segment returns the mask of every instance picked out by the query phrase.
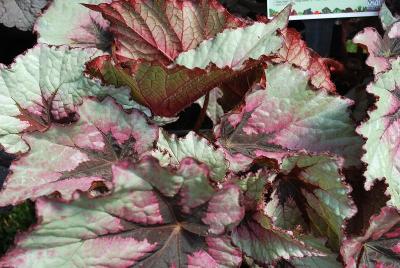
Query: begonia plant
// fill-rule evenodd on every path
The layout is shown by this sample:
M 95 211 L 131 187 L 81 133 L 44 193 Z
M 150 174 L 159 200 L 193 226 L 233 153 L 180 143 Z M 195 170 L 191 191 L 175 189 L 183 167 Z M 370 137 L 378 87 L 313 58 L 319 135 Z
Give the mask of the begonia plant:
M 0 259 L 0 267 L 66 267 L 70 268 L 97 267 L 208 267 L 400 267 L 400 182 L 400 22 L 385 5 L 380 14 L 386 32 L 382 38 L 377 30 L 369 28 L 356 36 L 354 42 L 366 46 L 370 54 L 366 64 L 374 68 L 375 80 L 365 89 L 375 97 L 375 106 L 371 107 L 367 117 L 354 122 L 351 111 L 354 101 L 340 95 L 331 79 L 330 59 L 322 58 L 308 46 L 296 30 L 288 27 L 291 5 L 272 19 L 261 17 L 256 21 L 231 15 L 217 0 L 79 0 L 28 1 L 22 6 L 14 0 L 0 3 L 1 23 L 24 30 L 31 29 L 38 34 L 38 44 L 21 55 L 9 66 L 0 65 L 0 147 L 14 159 L 0 193 L 0 207 L 15 206 L 29 200 L 35 203 L 36 223 L 16 237 L 14 243 Z M 358 234 L 348 232 L 347 223 L 357 214 L 359 204 L 353 200 L 351 175 L 365 173 L 365 189 L 370 190 L 378 179 L 387 183 L 388 202 Z M 191 105 L 201 105 L 201 111 L 194 128 L 174 132 L 168 124 L 177 120 Z M 205 117 L 209 117 L 213 127 L 200 129 Z

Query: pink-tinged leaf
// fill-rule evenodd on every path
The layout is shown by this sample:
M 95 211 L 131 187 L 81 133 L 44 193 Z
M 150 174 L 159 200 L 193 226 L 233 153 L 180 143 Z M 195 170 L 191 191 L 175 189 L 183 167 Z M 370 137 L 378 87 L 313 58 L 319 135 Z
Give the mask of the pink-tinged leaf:
M 308 230 L 319 237 L 326 237 L 331 246 L 338 248 L 342 239 L 345 220 L 349 219 L 355 214 L 357 210 L 350 196 L 351 188 L 345 182 L 344 177 L 341 173 L 342 166 L 337 159 L 326 156 L 300 156 L 285 158 L 281 166 L 281 171 L 277 175 L 272 184 L 272 193 L 271 200 L 266 205 L 265 210 L 266 214 L 272 218 L 275 225 L 281 228 L 294 231 L 300 227 L 304 230 Z
M 224 113 L 223 107 L 221 106 L 219 102 L 220 100 L 223 96 L 223 91 L 219 88 L 217 87 L 210 91 L 209 94 L 206 113 L 209 118 L 210 118 L 214 125 L 219 124 L 220 120 Z M 205 101 L 206 97 L 203 97 L 199 99 L 195 102 L 198 104 L 202 107 L 205 105 Z
M 189 157 L 195 159 L 200 162 L 205 164 L 209 168 L 210 176 L 214 181 L 222 181 L 226 175 L 227 169 L 227 164 L 224 155 L 221 151 L 215 149 L 212 143 L 211 143 L 206 139 L 198 135 L 194 132 L 189 132 L 186 136 L 179 138 L 175 135 L 171 135 L 160 129 L 156 146 L 156 149 L 151 152 L 151 155 L 159 160 L 162 166 L 170 166 L 177 167 L 184 159 Z
M 388 29 L 383 38 L 381 36 L 376 29 L 372 28 L 366 28 L 361 32 L 354 37 L 353 42 L 366 46 L 370 55 L 369 56 L 366 63 L 374 69 L 374 73 L 377 74 L 384 72 L 390 69 L 391 65 L 391 59 L 397 57 L 400 53 L 400 40 L 397 33 L 398 32 L 396 29 L 398 25 L 396 23 L 394 26 Z
M 305 41 L 303 41 L 300 33 L 294 29 L 290 28 L 287 28 L 282 31 L 284 41 L 283 46 L 280 50 L 279 53 L 280 60 L 283 60 L 284 62 L 288 62 L 300 67 L 305 70 L 310 66 L 311 52 L 307 45 Z
M 390 249 L 395 253 L 400 255 L 400 242 L 398 243 L 394 246 Z
M 159 60 L 164 63 L 172 62 L 177 57 L 179 53 L 197 47 L 200 42 L 210 38 L 225 29 L 243 25 L 246 23 L 229 14 L 216 0 L 186 1 L 180 1 L 168 0 L 164 1 L 142 0 L 119 0 L 109 4 L 91 5 L 85 5 L 93 10 L 101 12 L 104 18 L 110 21 L 110 30 L 114 36 L 113 53 L 113 59 L 118 63 L 125 62 L 131 60 L 144 59 L 148 61 Z
M 203 250 L 195 252 L 190 256 L 188 256 L 188 267 L 191 268 L 217 268 L 219 267 L 217 263 L 208 253 Z
M 149 182 L 165 196 L 172 197 L 176 195 L 180 190 L 182 186 L 184 180 L 182 176 L 176 175 L 172 172 L 159 166 L 157 161 L 154 159 L 151 161 L 149 161 L 140 166 L 137 167 L 137 172 L 142 176 L 147 176 L 147 181 Z M 149 170 L 152 172 L 149 174 Z
M 400 60 L 398 59 L 392 62 L 391 70 L 381 74 L 376 80 L 367 87 L 367 91 L 377 97 L 376 108 L 368 112 L 369 118 L 356 130 L 367 139 L 364 148 L 366 152 L 363 156 L 362 160 L 368 164 L 367 168 L 364 174 L 366 178 L 365 187 L 368 191 L 377 179 L 384 179 L 388 185 L 387 192 L 391 198 L 390 203 L 396 207 L 400 207 L 400 185 L 399 181 L 400 171 L 400 80 Z
M 79 121 L 68 126 L 53 124 L 47 132 L 26 134 L 22 137 L 30 144 L 30 152 L 13 163 L 11 167 L 11 172 L 4 185 L 4 189 L 0 193 L 0 206 L 19 203 L 28 198 L 32 199 L 57 192 L 67 200 L 71 199 L 71 195 L 75 190 L 88 191 L 94 182 L 101 182 L 107 185 L 112 181 L 114 165 L 128 159 L 137 159 L 145 152 L 152 149 L 158 134 L 158 127 L 149 125 L 143 115 L 134 109 L 131 113 L 125 113 L 112 99 L 108 98 L 101 103 L 87 99 L 78 110 L 80 117 Z
M 379 215 L 374 215 L 370 220 L 370 225 L 363 236 L 351 238 L 347 238 L 342 244 L 341 251 L 346 268 L 367 267 L 398 267 L 400 259 L 400 253 L 397 251 L 400 240 L 400 215 L 395 208 L 383 207 Z
M 225 268 L 232 267 L 239 267 L 242 261 L 242 252 L 237 248 L 232 245 L 231 239 L 227 236 L 210 236 L 206 238 L 206 242 L 208 246 L 207 253 L 218 263 L 219 267 Z
M 329 59 L 328 60 L 323 58 L 322 58 L 314 52 L 310 53 L 312 54 L 310 65 L 308 69 L 308 72 L 310 76 L 311 84 L 317 88 L 322 89 L 324 89 L 330 92 L 335 92 L 336 88 L 335 84 L 331 81 L 331 75 L 330 71 L 329 66 L 327 63 Z
M 134 164 L 122 160 L 118 165 L 114 165 L 112 182 L 114 186 L 111 193 L 93 198 L 83 193 L 76 193 L 73 201 L 67 203 L 46 198 L 39 198 L 36 203 L 39 222 L 30 232 L 22 235 L 17 239 L 15 248 L 11 249 L 0 261 L 0 267 L 31 267 L 32 263 L 37 267 L 159 267 L 163 268 L 196 266 L 202 260 L 220 267 L 235 267 L 241 263 L 241 253 L 230 242 L 229 237 L 225 235 L 220 237 L 209 236 L 208 227 L 201 222 L 209 202 L 199 206 L 195 213 L 189 214 L 183 213 L 179 194 L 168 196 L 163 195 L 160 182 L 156 178 L 161 168 L 155 158 L 146 157 Z M 176 173 L 169 169 L 165 169 L 166 174 L 164 180 L 174 182 L 173 177 L 182 176 L 183 180 L 191 180 L 191 173 L 186 170 L 191 167 L 192 174 L 197 169 L 201 174 L 204 166 L 191 159 L 185 159 Z M 214 189 L 217 195 L 222 190 Z
M 319 89 L 324 89 L 328 91 L 335 92 L 336 88 L 332 81 L 330 79 L 330 71 L 323 58 L 309 48 L 308 48 L 306 43 L 301 38 L 301 34 L 294 29 L 286 28 L 282 33 L 284 41 L 284 45 L 279 52 L 279 58 L 275 61 L 280 62 L 288 62 L 293 64 L 308 72 L 310 76 L 311 84 Z
M 62 265 L 72 267 L 128 267 L 155 250 L 159 246 L 157 242 L 150 243 L 146 238 L 136 238 L 132 235 L 128 236 L 123 234 L 130 231 L 133 233 L 138 232 L 137 227 L 134 223 L 147 224 L 161 224 L 165 222 L 161 211 L 162 207 L 156 194 L 149 183 L 136 174 L 136 168 L 127 164 L 114 167 L 113 182 L 114 186 L 113 195 L 91 200 L 82 195 L 76 202 L 68 204 L 42 199 L 37 199 L 37 216 L 40 220 L 38 224 L 29 235 L 21 235 L 17 241 L 17 247 L 9 252 L 9 254 L 0 261 L 0 266 L 15 267 L 30 267 L 34 262 L 37 267 L 58 267 Z M 143 161 L 139 166 L 147 163 Z M 69 256 L 67 261 L 64 256 Z
M 218 34 L 212 39 L 204 41 L 196 48 L 179 54 L 174 62 L 191 69 L 198 68 L 204 69 L 211 64 L 215 64 L 219 68 L 231 68 L 235 70 L 240 70 L 245 66 L 245 62 L 250 59 L 254 60 L 258 60 L 263 56 L 270 56 L 275 55 L 282 46 L 283 41 L 278 31 L 286 28 L 289 16 L 292 7 L 289 5 L 270 21 L 268 23 L 260 22 L 256 22 L 251 25 L 235 29 L 228 29 Z
M 111 0 L 71 0 L 67 1 L 59 0 L 54 0 L 44 13 L 40 16 L 36 22 L 34 29 L 38 34 L 38 43 L 43 43 L 51 45 L 67 45 L 73 47 L 91 47 L 98 48 L 104 51 L 109 50 L 113 36 L 108 32 L 109 22 L 103 19 L 100 13 L 88 9 L 82 5 L 83 3 L 88 4 L 97 4 L 111 2 Z
M 254 211 L 261 210 L 264 206 L 265 201 L 264 199 L 267 189 L 268 181 L 273 179 L 275 175 L 273 172 L 270 172 L 265 169 L 261 169 L 256 173 L 247 173 L 244 177 L 237 179 L 237 184 L 242 188 L 244 195 L 243 202 L 247 211 Z
M 17 57 L 11 67 L 0 66 L 0 97 L 1 101 L 0 118 L 1 129 L 0 134 L 0 145 L 9 153 L 23 153 L 29 150 L 28 146 L 21 138 L 21 133 L 36 131 L 42 131 L 48 128 L 52 122 L 69 122 L 76 119 L 77 107 L 82 103 L 82 99 L 86 96 L 94 96 L 102 98 L 108 95 L 116 94 L 119 99 L 127 98 L 125 89 L 110 91 L 110 88 L 101 86 L 98 81 L 93 81 L 83 76 L 85 62 L 98 55 L 99 51 L 95 49 L 69 49 L 65 47 L 49 47 L 45 45 L 39 45 Z
M 209 203 L 206 215 L 202 219 L 204 223 L 210 225 L 209 231 L 214 234 L 222 234 L 226 229 L 230 229 L 238 224 L 243 218 L 245 213 L 244 208 L 240 205 L 241 199 L 241 191 L 239 187 L 232 184 L 228 184 L 221 190 L 212 197 Z
M 388 37 L 392 39 L 400 38 L 400 22 L 396 22 L 398 23 L 394 23 L 391 27 L 388 34 Z
M 300 258 L 293 258 L 288 262 L 295 267 L 304 268 L 318 267 L 329 268 L 340 268 L 344 266 L 338 260 L 338 254 L 334 252 L 330 249 L 326 247 L 326 243 L 325 239 L 318 238 L 308 235 L 303 235 L 298 238 L 305 243 L 322 252 L 326 256 L 315 256 Z
M 316 153 L 325 152 L 331 152 L 345 157 L 347 166 L 358 165 L 361 152 L 361 138 L 356 135 L 353 123 L 349 116 L 348 111 L 352 101 L 337 96 L 331 95 L 324 91 L 315 91 L 309 88 L 307 74 L 287 64 L 283 64 L 268 68 L 266 72 L 267 80 L 267 90 L 259 89 L 248 95 L 245 100 L 245 105 L 237 111 L 227 114 L 222 120 L 220 125 L 216 127 L 215 134 L 232 167 L 239 166 L 244 169 L 243 163 L 249 163 L 249 159 L 255 159 L 259 157 L 267 157 L 280 161 L 284 157 L 303 150 Z
M 321 252 L 320 250 L 306 244 L 297 238 L 291 233 L 273 226 L 269 218 L 260 213 L 257 213 L 242 222 L 238 227 L 233 230 L 232 237 L 233 243 L 241 249 L 245 254 L 253 259 L 257 262 L 265 265 L 272 264 L 281 259 L 288 260 L 292 258 L 301 258 L 313 256 L 325 256 L 325 253 Z
M 189 261 L 189 267 L 220 268 L 240 267 L 242 260 L 242 252 L 237 248 L 233 246 L 231 241 L 228 236 L 210 236 L 205 238 L 208 249 L 199 251 L 195 253 L 188 257 Z
M 182 188 L 180 192 L 181 199 L 180 203 L 184 212 L 189 214 L 191 209 L 202 205 L 211 199 L 214 193 L 214 189 L 210 185 L 208 180 L 209 176 L 209 169 L 206 165 L 202 164 L 196 164 L 195 160 L 191 158 L 184 158 L 180 163 L 180 168 L 178 172 L 180 175 L 186 178 L 183 183 Z
M 140 62 L 134 61 L 126 62 L 122 65 L 117 65 L 113 63 L 110 56 L 102 56 L 88 63 L 87 70 L 88 73 L 101 79 L 106 83 L 118 86 L 130 86 L 132 98 L 139 103 L 147 107 L 156 115 L 169 117 L 174 116 L 206 93 L 214 88 L 222 82 L 227 82 L 244 72 L 251 70 L 257 66 L 257 62 L 248 62 L 243 70 L 235 72 L 229 69 L 219 69 L 214 66 L 210 66 L 205 70 L 196 69 L 191 70 L 181 66 L 166 67 L 162 64 L 158 62 Z

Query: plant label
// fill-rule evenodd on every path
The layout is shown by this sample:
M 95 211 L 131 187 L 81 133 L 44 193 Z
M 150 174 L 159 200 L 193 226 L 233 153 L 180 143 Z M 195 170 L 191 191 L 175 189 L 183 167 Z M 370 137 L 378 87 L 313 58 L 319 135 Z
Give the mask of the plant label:
M 268 17 L 271 18 L 278 14 L 286 6 L 291 3 L 293 4 L 292 15 L 290 16 L 290 20 L 300 20 L 314 19 L 335 18 L 362 17 L 373 16 L 377 16 L 380 8 L 384 0 L 348 0 L 344 1 L 326 0 L 267 0 L 268 12 Z

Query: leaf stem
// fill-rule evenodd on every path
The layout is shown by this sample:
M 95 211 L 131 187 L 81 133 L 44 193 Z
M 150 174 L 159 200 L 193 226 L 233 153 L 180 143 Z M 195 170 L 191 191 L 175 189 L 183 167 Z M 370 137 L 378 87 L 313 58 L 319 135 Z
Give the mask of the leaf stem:
M 205 96 L 205 98 L 202 109 L 198 118 L 193 129 L 193 131 L 197 133 L 199 130 L 205 118 L 207 109 L 208 108 L 210 93 L 209 91 Z

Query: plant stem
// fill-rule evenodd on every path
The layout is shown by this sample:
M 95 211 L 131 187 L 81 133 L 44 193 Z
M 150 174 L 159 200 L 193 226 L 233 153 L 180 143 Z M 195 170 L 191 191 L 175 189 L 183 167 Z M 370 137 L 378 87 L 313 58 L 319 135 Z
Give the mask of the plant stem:
M 207 109 L 208 108 L 210 93 L 208 92 L 205 96 L 205 98 L 202 109 L 198 118 L 193 129 L 196 133 L 197 133 L 201 126 L 205 118 Z

